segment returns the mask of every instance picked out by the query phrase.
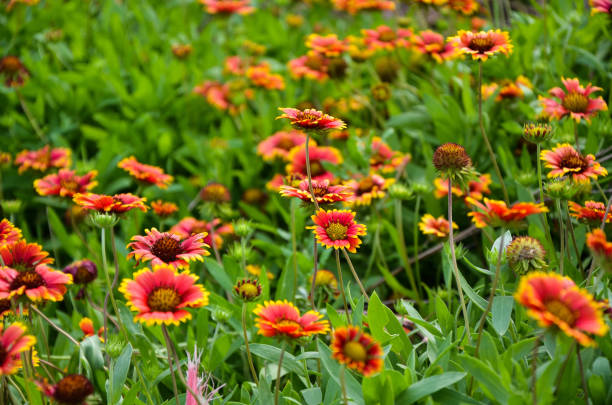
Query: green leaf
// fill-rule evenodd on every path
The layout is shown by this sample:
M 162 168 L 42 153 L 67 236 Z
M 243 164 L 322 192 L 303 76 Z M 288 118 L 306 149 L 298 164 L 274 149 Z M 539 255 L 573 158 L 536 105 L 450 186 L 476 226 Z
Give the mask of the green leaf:
M 95 335 L 85 338 L 81 343 L 80 348 L 81 356 L 86 359 L 93 369 L 99 369 L 103 368 L 104 364 L 104 360 L 100 346 L 100 341 L 99 336 Z
M 434 304 L 436 315 L 442 329 L 445 334 L 449 334 L 453 329 L 454 323 L 454 319 L 443 300 L 437 295 L 435 295 Z
M 380 300 L 376 292 L 374 292 L 370 298 L 368 309 L 367 318 L 371 333 L 378 342 L 383 345 L 395 337 L 385 331 L 385 326 L 388 321 L 388 319 L 384 304 Z
M 321 354 L 321 358 L 323 365 L 334 382 L 340 387 L 340 379 L 341 367 L 331 356 L 331 351 L 328 346 L 324 344 L 319 340 L 317 340 L 317 345 L 318 349 Z M 350 399 L 358 405 L 365 405 L 362 393 L 362 389 L 361 386 L 353 376 L 346 370 L 344 369 L 347 395 Z
M 320 405 L 322 402 L 322 393 L 321 388 L 317 387 L 312 387 L 314 388 L 303 389 L 305 390 L 300 391 L 307 405 Z
M 261 344 L 253 343 L 249 346 L 252 353 L 253 354 L 275 364 L 278 363 L 280 357 L 281 349 L 267 344 Z M 304 376 L 304 370 L 303 366 L 291 353 L 285 352 L 283 360 L 283 368 L 300 376 Z
M 464 372 L 449 372 L 426 378 L 413 384 L 407 389 L 400 394 L 396 401 L 399 404 L 409 404 L 413 403 L 446 387 L 456 383 L 464 378 L 468 374 Z
M 210 273 L 213 279 L 218 282 L 225 291 L 231 293 L 233 288 L 233 283 L 228 276 L 224 269 L 213 259 L 205 259 L 205 264 L 207 269 Z
M 501 336 L 505 334 L 509 326 L 511 318 L 512 311 L 514 306 L 514 298 L 511 296 L 495 296 L 492 305 L 492 325 L 496 332 Z
M 461 364 L 468 373 L 477 380 L 484 393 L 492 400 L 502 403 L 507 403 L 512 391 L 509 387 L 505 387 L 499 373 L 491 368 L 481 360 L 465 355 L 458 355 Z
M 112 405 L 119 403 L 123 389 L 123 386 L 126 380 L 130 365 L 133 350 L 131 344 L 127 343 L 119 357 L 111 362 L 111 370 L 109 378 L 110 382 L 109 395 L 108 399 Z

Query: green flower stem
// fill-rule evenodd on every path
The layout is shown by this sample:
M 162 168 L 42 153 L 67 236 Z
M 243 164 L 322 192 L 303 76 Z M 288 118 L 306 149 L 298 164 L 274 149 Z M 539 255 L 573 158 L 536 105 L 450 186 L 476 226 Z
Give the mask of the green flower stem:
M 560 252 L 559 271 L 562 276 L 564 273 L 565 249 L 565 232 L 563 224 L 563 215 L 560 200 L 556 198 L 555 204 L 556 202 L 556 206 L 559 216 L 559 221 L 560 243 Z
M 173 364 L 171 344 L 166 327 L 163 323 L 162 326 L 162 331 L 165 339 L 167 355 L 167 359 L 172 379 L 173 392 L 175 397 L 176 405 L 181 405 L 179 400 L 178 393 L 175 371 Z
M 290 225 L 292 248 L 292 259 L 294 278 L 292 294 L 294 301 L 296 296 L 297 288 L 298 269 L 297 262 L 297 245 L 296 236 L 295 205 L 293 199 L 290 202 Z M 314 308 L 314 304 L 313 297 L 309 296 L 313 310 Z M 316 276 L 316 273 L 314 278 L 313 276 L 313 281 Z M 311 289 L 311 295 L 313 292 Z M 316 241 L 315 244 L 316 247 Z
M 454 235 L 453 224 L 452 195 L 452 180 L 449 176 L 448 183 L 448 194 L 447 198 L 448 206 L 449 238 L 449 243 L 455 279 L 457 285 L 457 289 L 463 314 L 466 332 L 469 340 L 471 340 L 471 335 L 469 317 L 464 298 L 460 280 L 458 267 L 456 259 Z
M 573 129 L 575 142 L 576 150 L 579 152 L 577 153 L 581 153 L 578 140 L 578 124 L 575 120 L 571 120 L 573 121 Z
M 537 143 L 537 172 L 539 188 L 540 199 L 539 203 L 544 203 L 543 181 L 541 163 L 540 155 L 541 153 L 541 147 L 540 143 Z M 548 222 L 546 213 L 541 213 L 541 217 L 544 224 L 546 237 L 551 247 L 554 247 L 550 229 Z M 557 261 L 556 253 L 555 249 L 553 248 L 551 252 L 551 256 Z
M 580 345 L 576 345 L 576 353 L 578 361 L 581 380 L 583 390 L 584 394 L 584 400 L 586 405 L 589 405 L 589 401 L 588 388 L 585 377 L 584 369 L 582 360 L 580 352 Z
M 479 72 L 478 77 L 478 85 L 477 89 L 478 99 L 479 125 L 481 133 L 489 154 L 494 167 L 495 171 L 500 183 L 506 204 L 509 205 L 509 197 L 502 175 L 495 156 L 494 152 L 485 131 L 483 122 L 482 105 L 482 60 L 478 60 L 478 68 Z
M 221 266 L 223 266 L 223 264 L 217 245 L 216 247 L 214 224 L 214 217 L 211 223 L 210 233 L 211 237 L 211 243 L 213 250 L 217 263 Z
M 278 405 L 280 389 L 280 384 L 282 365 L 284 357 L 286 347 L 286 343 L 284 340 L 281 345 L 281 352 L 280 354 L 278 366 L 276 379 L 275 390 L 274 405 Z
M 403 226 L 402 209 L 402 205 L 400 200 L 395 200 L 394 204 L 395 206 L 395 216 L 396 228 L 398 233 L 399 245 L 399 252 L 411 285 L 411 286 L 415 293 L 417 303 L 420 304 L 420 296 L 419 292 L 410 263 L 406 249 L 405 239 L 404 235 Z
M 346 249 L 342 248 L 344 249 L 341 249 L 352 273 L 363 295 L 366 302 L 369 302 L 369 297 L 363 285 L 360 280 L 358 275 L 353 265 L 349 255 L 346 251 Z
M 344 307 L 347 320 L 347 324 L 350 325 L 351 323 L 348 307 L 346 299 L 346 294 L 345 292 L 340 261 L 339 253 L 338 249 L 335 249 L 335 255 L 337 267 L 338 275 L 338 279 L 343 300 Z
M 421 200 L 421 196 L 417 195 L 416 199 L 414 216 L 413 233 L 413 248 L 414 266 L 414 270 L 416 274 L 417 280 L 417 284 L 420 290 L 421 281 L 420 278 L 419 247 L 419 234 L 418 230 L 419 214 Z
M 344 405 L 348 405 L 349 404 L 347 396 L 346 388 L 345 373 L 345 366 L 341 365 L 340 375 L 340 379 Z
M 537 336 L 532 353 L 532 373 L 531 377 L 532 391 L 533 404 L 536 405 L 537 403 L 537 394 L 536 390 L 537 382 L 537 378 L 536 374 L 537 368 L 537 359 L 538 349 L 542 338 L 542 334 Z
M 305 155 L 305 159 L 307 175 L 308 186 L 312 201 L 315 207 L 315 214 L 320 208 L 316 198 L 312 185 L 312 181 L 309 150 L 310 132 L 306 130 Z M 313 246 L 313 277 L 311 285 L 311 289 L 310 293 L 311 299 L 311 304 L 314 310 L 314 290 L 316 281 L 316 277 L 318 269 L 317 246 L 317 241 L 315 236 Z M 295 268 L 296 276 L 294 282 L 297 283 L 297 264 Z
M 577 244 L 573 225 L 569 214 L 569 210 L 566 205 L 565 211 L 566 229 L 568 229 L 576 257 L 578 267 L 581 273 L 584 274 L 584 270 L 580 256 Z
M 28 120 L 35 132 L 43 142 L 47 143 L 48 142 L 45 135 L 42 131 L 38 125 L 27 104 L 21 92 L 17 88 L 16 92 L 22 108 Z
M 318 270 L 318 249 L 316 236 L 313 235 L 313 262 L 314 266 L 313 275 L 309 296 L 313 310 L 316 310 L 316 307 L 314 303 L 314 299 L 316 279 Z
M 490 311 L 491 310 L 496 291 L 497 285 L 499 281 L 501 271 L 501 259 L 504 248 L 505 229 L 502 228 L 502 236 L 501 236 L 495 273 L 491 288 L 491 291 L 487 306 L 480 320 L 477 342 L 474 356 L 478 359 L 479 350 L 483 331 L 487 316 Z
M 178 356 L 174 345 L 168 333 L 166 325 L 162 325 L 162 332 L 163 330 L 167 346 L 170 350 L 172 354 L 174 360 L 174 364 L 176 364 L 176 373 L 179 377 L 181 381 L 192 396 L 195 398 L 198 405 L 206 405 L 201 397 L 198 393 L 194 392 L 192 388 L 188 384 L 184 377 L 181 369 L 179 357 Z
M 248 338 L 247 333 L 246 321 L 247 303 L 244 301 L 242 311 L 242 325 L 246 351 L 248 361 L 250 369 L 254 382 L 259 386 L 259 381 L 254 366 L 250 350 Z

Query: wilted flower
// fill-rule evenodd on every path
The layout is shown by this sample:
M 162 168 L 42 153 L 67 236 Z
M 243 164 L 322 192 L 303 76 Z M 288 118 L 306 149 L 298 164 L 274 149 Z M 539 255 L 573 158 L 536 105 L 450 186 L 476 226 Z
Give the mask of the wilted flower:
M 82 405 L 88 396 L 94 393 L 94 386 L 84 375 L 78 374 L 70 374 L 65 376 L 55 385 L 49 385 L 45 383 L 38 383 L 44 393 L 49 397 L 61 404 L 74 405 Z
M 546 252 L 540 242 L 536 239 L 529 236 L 515 237 L 512 242 L 506 247 L 506 256 L 511 269 L 518 275 L 523 275 L 536 270 L 542 270 L 547 267 L 546 260 Z

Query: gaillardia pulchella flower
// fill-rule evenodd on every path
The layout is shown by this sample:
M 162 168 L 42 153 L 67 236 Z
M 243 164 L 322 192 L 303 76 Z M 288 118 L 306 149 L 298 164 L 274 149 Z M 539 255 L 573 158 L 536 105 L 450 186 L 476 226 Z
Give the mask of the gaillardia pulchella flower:
M 560 100 L 558 101 L 552 98 L 545 98 L 540 96 L 540 100 L 544 109 L 543 114 L 550 118 L 560 119 L 568 115 L 577 122 L 584 118 L 588 122 L 599 111 L 603 111 L 607 110 L 607 105 L 602 97 L 592 98 L 589 96 L 594 92 L 603 90 L 600 87 L 593 86 L 589 83 L 585 88 L 580 84 L 578 78 L 561 80 L 566 89 L 567 93 L 562 89 L 558 87 L 549 90 L 549 94 Z
M 19 241 L 22 237 L 22 231 L 18 228 L 13 225 L 8 219 L 4 218 L 0 223 L 0 248 L 9 244 Z
M 167 188 L 174 178 L 171 175 L 165 174 L 163 170 L 159 167 L 145 164 L 138 162 L 134 156 L 129 156 L 131 157 L 125 158 L 118 163 L 118 167 L 126 171 L 134 178 L 142 183 L 155 185 L 161 188 Z
M 513 46 L 510 42 L 509 36 L 507 32 L 503 32 L 499 30 L 480 31 L 476 33 L 469 31 L 460 30 L 455 36 L 448 39 L 457 49 L 460 54 L 471 54 L 472 59 L 485 61 L 490 57 L 497 53 L 501 53 L 508 55 L 512 52 Z
M 435 218 L 430 214 L 426 214 L 422 216 L 421 220 L 418 225 L 419 228 L 423 234 L 428 235 L 432 235 L 439 238 L 447 238 L 450 232 L 450 228 L 448 220 L 442 216 Z M 453 229 L 458 229 L 458 225 L 453 221 Z
M 324 167 L 323 163 L 328 163 L 332 165 L 338 165 L 342 163 L 343 159 L 339 150 L 333 147 L 321 146 L 314 146 L 309 148 L 309 157 L 312 180 L 332 180 L 335 176 Z M 292 149 L 289 155 L 289 163 L 286 167 L 287 173 L 299 177 L 306 178 L 307 176 L 305 146 L 301 145 Z
M 315 225 L 306 227 L 308 229 L 312 229 L 318 243 L 328 248 L 341 249 L 345 249 L 354 254 L 362 242 L 359 237 L 366 234 L 366 226 L 355 222 L 355 212 L 347 210 L 328 210 L 320 209 L 316 214 L 311 217 Z
M 131 310 L 137 312 L 134 319 L 149 326 L 156 324 L 177 325 L 181 322 L 191 319 L 192 315 L 185 309 L 190 308 L 199 308 L 208 304 L 209 293 L 200 284 L 196 284 L 198 277 L 188 272 L 179 273 L 174 267 L 164 264 L 150 269 L 146 268 L 134 273 L 133 279 L 123 279 L 119 291 L 123 293 Z
M 16 373 L 22 366 L 20 354 L 29 350 L 36 344 L 36 337 L 26 334 L 27 329 L 26 326 L 18 322 L 16 322 L 6 327 L 0 322 L 0 352 L 3 356 L 0 356 L 0 376 L 6 376 Z
M 326 179 L 324 180 L 313 180 L 312 184 L 314 196 L 318 204 L 327 204 L 337 202 L 343 202 L 348 201 L 352 198 L 353 194 L 349 188 L 345 186 L 335 185 L 330 185 L 330 181 Z M 280 186 L 280 194 L 284 197 L 296 197 L 303 201 L 313 203 L 313 199 L 310 193 L 307 180 L 302 180 L 297 187 L 293 187 L 286 185 Z
M 290 131 L 279 131 L 268 137 L 259 143 L 257 147 L 257 153 L 262 156 L 264 160 L 271 161 L 277 158 L 287 160 L 289 156 L 289 152 L 295 147 L 304 144 L 306 141 L 306 135 L 300 131 L 296 130 L 292 130 Z M 315 146 L 315 142 L 311 140 L 311 145 Z
M 414 47 L 412 48 L 424 55 L 428 55 L 438 63 L 455 58 L 458 54 L 457 49 L 452 43 L 445 43 L 445 38 L 440 34 L 430 30 L 420 31 L 420 34 L 412 36 L 412 40 Z
M 116 194 L 112 196 L 90 193 L 80 194 L 82 193 L 76 193 L 73 197 L 73 201 L 82 208 L 103 213 L 110 213 L 121 214 L 134 209 L 138 209 L 144 212 L 146 212 L 148 208 L 145 203 L 146 198 L 141 198 L 129 193 Z
M 161 200 L 158 200 L 151 202 L 151 207 L 154 213 L 161 218 L 165 218 L 170 216 L 174 213 L 178 211 L 178 207 L 175 203 Z
M 305 130 L 313 130 L 322 131 L 334 129 L 344 129 L 347 125 L 341 120 L 317 110 L 311 109 L 300 110 L 293 108 L 280 108 L 278 109 L 284 113 L 276 118 L 279 119 L 288 118 L 293 126 Z
M 601 13 L 612 15 L 612 0 L 589 0 L 589 4 L 590 4 L 592 8 L 591 11 L 592 14 Z
M 585 201 L 584 206 L 572 201 L 568 201 L 568 207 L 570 211 L 570 215 L 593 225 L 598 226 L 603 222 L 606 210 L 604 203 L 593 201 Z M 606 223 L 612 222 L 612 213 L 608 213 L 606 219 Z
M 527 216 L 537 214 L 548 212 L 548 208 L 542 203 L 517 202 L 508 207 L 504 201 L 496 200 L 490 200 L 484 197 L 484 204 L 472 198 L 468 197 L 466 201 L 477 209 L 468 213 L 477 228 L 483 228 L 487 226 L 498 227 L 515 228 L 521 225 L 521 223 Z
M 316 52 L 324 55 L 328 57 L 338 57 L 347 50 L 347 40 L 339 40 L 336 34 L 331 34 L 323 36 L 313 33 L 308 36 L 306 42 L 306 46 Z
M 10 267 L 0 267 L 0 299 L 10 299 L 14 297 L 26 296 L 30 300 L 34 302 L 47 301 L 62 301 L 67 290 L 66 286 L 72 283 L 72 276 L 68 274 L 53 269 L 41 263 L 33 269 L 22 271 L 18 271 Z
M 44 264 L 50 264 L 54 262 L 53 258 L 49 257 L 49 253 L 43 250 L 41 245 L 34 243 L 29 243 L 24 240 L 21 240 L 0 246 L 0 256 L 4 265 L 19 271 L 33 270 L 37 265 Z
M 606 235 L 603 230 L 598 228 L 587 234 L 587 239 L 586 243 L 589 249 L 594 255 L 600 263 L 605 270 L 612 271 L 612 241 L 607 241 Z
M 343 184 L 353 193 L 353 197 L 345 202 L 345 205 L 350 206 L 364 206 L 371 205 L 373 200 L 382 198 L 386 195 L 386 191 L 390 185 L 394 183 L 394 178 L 386 179 L 377 174 L 371 174 L 364 177 L 347 181 Z
M 19 166 L 18 172 L 21 173 L 30 169 L 44 172 L 45 171 L 50 168 L 65 168 L 69 166 L 71 162 L 71 153 L 70 149 L 64 148 L 51 148 L 48 144 L 39 150 L 25 150 L 19 153 L 16 157 L 14 163 Z
M 211 255 L 205 248 L 210 247 L 202 241 L 207 234 L 202 233 L 183 238 L 171 232 L 159 232 L 155 227 L 150 230 L 145 230 L 146 236 L 138 235 L 134 236 L 127 247 L 133 249 L 126 257 L 134 257 L 138 262 L 151 260 L 153 266 L 158 265 L 166 264 L 176 268 L 180 268 L 187 267 L 189 261 L 197 260 L 202 261 L 204 256 Z
M 310 336 L 317 334 L 327 334 L 330 329 L 329 321 L 321 320 L 324 316 L 314 311 L 309 311 L 301 316 L 295 304 L 285 301 L 265 301 L 263 305 L 259 303 L 253 312 L 256 316 L 255 320 L 255 324 L 258 329 L 258 334 L 268 337 L 274 337 L 294 339 Z
M 331 343 L 332 357 L 341 363 L 367 377 L 382 370 L 383 366 L 383 351 L 379 343 L 374 340 L 370 335 L 364 332 L 358 326 L 348 326 L 346 327 L 340 327 L 334 330 Z
M 587 291 L 578 287 L 570 278 L 562 276 L 556 273 L 532 272 L 521 278 L 518 289 L 514 296 L 517 301 L 528 309 L 528 314 L 537 320 L 541 327 L 556 326 L 569 336 L 575 339 L 584 346 L 594 345 L 594 341 L 586 334 L 589 333 L 602 336 L 608 331 L 608 327 L 603 318 L 602 307 Z
M 378 51 L 379 50 L 393 50 L 397 48 L 403 48 L 411 46 L 411 39 L 414 33 L 409 29 L 400 28 L 396 30 L 385 25 L 381 25 L 374 29 L 362 29 L 362 35 L 364 40 L 364 44 L 370 49 Z
M 545 163 L 546 167 L 552 169 L 546 177 L 553 178 L 567 176 L 571 177 L 575 182 L 588 182 L 592 179 L 595 180 L 600 176 L 604 176 L 608 174 L 607 170 L 603 167 L 595 160 L 595 156 L 591 154 L 585 156 L 578 152 L 569 143 L 559 144 L 551 150 L 543 150 L 540 157 Z
M 78 176 L 74 171 L 67 169 L 60 169 L 58 173 L 54 174 L 50 174 L 40 179 L 34 180 L 34 186 L 38 194 L 42 196 L 49 196 L 72 197 L 77 193 L 86 193 L 98 184 L 97 181 L 92 180 L 97 176 L 97 171 L 92 171 L 82 176 Z
M 513 239 L 513 241 L 506 247 L 506 255 L 510 268 L 518 275 L 523 275 L 533 271 L 546 269 L 546 252 L 541 243 L 535 238 L 528 236 L 521 236 Z

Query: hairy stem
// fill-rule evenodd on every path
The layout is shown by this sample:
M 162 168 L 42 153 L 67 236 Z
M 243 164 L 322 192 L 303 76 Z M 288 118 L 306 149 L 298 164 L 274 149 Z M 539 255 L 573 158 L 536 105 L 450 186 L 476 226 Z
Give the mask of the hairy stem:
M 283 341 L 282 345 L 281 346 L 281 352 L 280 354 L 278 366 L 276 380 L 275 390 L 274 405 L 278 405 L 280 389 L 280 384 L 282 365 L 284 357 L 286 345 L 287 344 Z
M 338 279 L 343 300 L 344 307 L 347 320 L 347 324 L 350 325 L 351 323 L 348 307 L 346 299 L 346 294 L 345 292 L 340 261 L 339 251 L 336 248 L 335 253 L 336 260 L 338 275 Z
M 254 382 L 259 386 L 259 381 L 254 366 L 250 350 L 248 338 L 247 333 L 246 321 L 246 317 L 247 303 L 245 302 L 242 309 L 242 325 L 246 351 L 248 361 L 250 369 Z
M 363 295 L 366 302 L 369 302 L 369 297 L 363 285 L 360 280 L 358 275 L 353 265 L 349 255 L 346 251 L 346 249 L 342 248 L 344 249 L 341 249 L 347 262 L 352 273 Z

